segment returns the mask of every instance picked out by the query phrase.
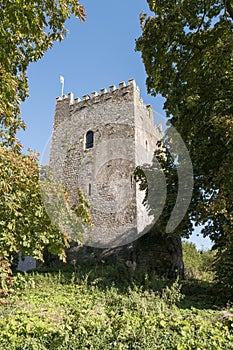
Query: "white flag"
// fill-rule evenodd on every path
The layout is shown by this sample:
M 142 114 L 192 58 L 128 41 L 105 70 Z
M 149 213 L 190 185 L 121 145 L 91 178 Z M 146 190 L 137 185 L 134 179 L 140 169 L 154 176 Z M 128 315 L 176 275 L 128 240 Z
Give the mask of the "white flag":
M 63 85 L 64 83 L 64 78 L 61 74 L 60 76 L 60 81 Z

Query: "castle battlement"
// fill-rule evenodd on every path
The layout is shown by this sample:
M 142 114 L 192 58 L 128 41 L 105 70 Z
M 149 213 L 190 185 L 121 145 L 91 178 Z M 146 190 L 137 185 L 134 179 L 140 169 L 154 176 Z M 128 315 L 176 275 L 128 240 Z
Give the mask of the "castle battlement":
M 117 89 L 115 85 L 111 85 L 109 88 L 109 91 L 105 88 L 100 89 L 100 92 L 95 91 L 90 94 L 86 94 L 82 96 L 82 99 L 78 97 L 74 99 L 73 93 L 69 93 L 68 95 L 65 95 L 56 99 L 56 101 L 58 105 L 63 103 L 67 104 L 67 103 L 71 106 L 75 107 L 75 109 L 83 108 L 86 104 L 88 101 L 88 105 L 92 104 L 97 103 L 103 100 L 107 100 L 116 96 L 118 97 L 121 95 L 125 95 L 129 93 L 137 90 L 139 93 L 139 89 L 136 85 L 136 83 L 134 79 L 130 79 L 127 86 L 125 82 L 120 82 Z
M 99 93 L 96 91 L 83 95 L 82 98 L 74 98 L 73 92 L 56 99 L 56 105 L 54 121 L 54 129 L 62 122 L 79 113 L 79 115 L 89 115 L 90 111 L 97 115 L 103 115 L 106 113 L 113 115 L 117 110 L 120 115 L 120 105 L 123 110 L 127 109 L 127 117 L 124 122 L 130 122 L 126 119 L 134 114 L 134 106 L 137 106 L 137 112 L 135 115 L 138 121 L 138 126 L 145 122 L 144 128 L 147 124 L 147 128 L 152 130 L 155 128 L 154 123 L 154 113 L 151 105 L 145 104 L 143 100 L 140 96 L 140 90 L 134 79 L 130 79 L 127 84 L 124 82 L 120 82 L 117 87 L 114 85 L 109 86 L 109 89 L 104 88 L 100 89 Z M 123 122 L 122 118 L 118 117 L 118 122 Z M 131 107 L 131 113 L 129 110 Z M 160 133 L 159 128 L 158 131 Z

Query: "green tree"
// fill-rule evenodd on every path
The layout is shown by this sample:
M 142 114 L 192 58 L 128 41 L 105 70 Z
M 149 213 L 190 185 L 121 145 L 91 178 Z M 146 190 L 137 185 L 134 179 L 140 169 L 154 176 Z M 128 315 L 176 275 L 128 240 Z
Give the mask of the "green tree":
M 83 225 L 87 225 L 91 223 L 88 209 L 89 205 L 82 193 L 78 191 L 79 204 L 71 209 L 72 216 L 67 209 L 67 204 L 69 204 L 69 198 L 67 193 L 64 188 L 52 181 L 45 181 L 45 185 L 39 181 L 40 174 L 36 157 L 33 153 L 27 155 L 17 154 L 7 147 L 0 146 L 0 279 L 4 273 L 7 277 L 7 265 L 9 267 L 15 254 L 20 251 L 23 255 L 30 255 L 39 260 L 43 260 L 43 252 L 46 246 L 50 252 L 54 254 L 58 254 L 61 259 L 65 261 L 65 253 L 64 249 L 69 246 L 70 237 L 62 227 L 66 224 L 72 223 L 74 228 L 75 238 L 81 240 L 81 236 Z M 49 214 L 54 210 L 53 217 L 58 218 L 56 223 L 51 222 L 50 217 L 45 209 L 43 199 L 49 201 L 51 197 L 57 199 L 52 202 Z M 49 207 L 47 202 L 47 212 Z M 58 223 L 59 218 L 62 223 Z M 44 192 L 43 196 L 40 195 Z
M 147 0 L 154 16 L 141 15 L 142 36 L 137 40 L 136 47 L 141 53 L 148 77 L 147 82 L 148 92 L 153 95 L 160 93 L 166 100 L 164 105 L 169 121 L 175 127 L 182 137 L 190 153 L 193 165 L 195 182 L 193 198 L 189 211 L 190 219 L 194 220 L 196 224 L 204 224 L 203 234 L 210 236 L 218 250 L 219 257 L 217 265 L 221 266 L 220 281 L 225 269 L 228 273 L 228 281 L 232 286 L 233 276 L 233 270 L 224 264 L 226 254 L 232 254 L 233 240 L 233 151 L 233 62 L 233 9 L 230 1 L 205 0 L 179 1 Z
M 1 23 L 0 36 L 1 49 L 0 54 L 0 185 L 0 277 L 3 284 L 7 281 L 12 282 L 8 274 L 13 255 L 20 251 L 26 255 L 30 254 L 38 259 L 42 259 L 42 254 L 45 246 L 49 246 L 49 250 L 64 259 L 64 249 L 68 244 L 69 239 L 63 230 L 59 230 L 52 223 L 44 207 L 41 195 L 41 187 L 39 181 L 39 172 L 37 160 L 33 155 L 24 155 L 20 154 L 21 145 L 16 138 L 16 132 L 21 128 L 25 129 L 25 125 L 20 115 L 20 103 L 25 100 L 28 95 L 28 87 L 27 70 L 29 63 L 39 60 L 55 41 L 62 41 L 66 34 L 65 23 L 73 14 L 81 20 L 85 20 L 85 10 L 78 0 L 39 0 L 35 1 L 23 0 L 0 0 L 0 19 Z M 79 191 L 79 205 L 73 208 L 80 224 L 90 223 L 88 211 L 88 203 Z M 59 205 L 64 204 L 64 192 L 61 191 L 60 195 L 62 200 Z M 49 192 L 57 189 L 54 183 Z
M 34 62 L 41 58 L 44 54 L 52 45 L 54 41 L 60 41 L 66 36 L 65 21 L 73 14 L 83 20 L 85 19 L 85 13 L 84 9 L 77 0 L 39 0 L 35 1 L 21 0 L 0 0 L 0 19 L 1 23 L 0 38 L 1 47 L 0 56 L 0 79 L 1 83 L 0 90 L 0 140 L 3 144 L 16 147 L 20 147 L 16 141 L 15 134 L 21 128 L 25 128 L 25 125 L 20 116 L 20 104 L 28 95 L 28 91 L 27 68 L 30 62 Z
M 212 280 L 214 276 L 213 271 L 213 263 L 215 258 L 215 254 L 214 252 L 210 250 L 204 251 L 205 250 L 198 251 L 195 245 L 195 244 L 185 241 L 183 242 L 182 243 L 183 253 L 183 257 L 185 269 L 185 277 L 205 280 Z
M 49 244 L 52 250 L 60 255 L 62 259 L 64 256 L 64 248 L 68 243 L 68 237 L 62 234 L 52 225 L 43 205 L 40 193 L 39 172 L 37 160 L 34 154 L 26 155 L 16 155 L 15 152 L 6 147 L 0 146 L 0 164 L 1 174 L 0 179 L 1 183 L 0 190 L 0 255 L 5 259 L 10 261 L 13 254 L 19 251 L 26 255 L 32 255 L 38 259 L 42 259 L 42 253 L 45 246 Z
M 157 219 L 155 224 L 158 230 L 164 234 L 167 232 L 168 236 L 170 232 L 167 231 L 167 225 L 176 202 L 178 193 L 179 183 L 178 174 L 177 170 L 179 169 L 184 172 L 186 168 L 182 167 L 186 160 L 183 158 L 183 164 L 177 154 L 174 152 L 170 138 L 167 134 L 162 140 L 157 142 L 158 149 L 155 152 L 151 163 L 136 167 L 134 174 L 135 181 L 139 183 L 139 189 L 143 191 L 145 190 L 145 195 L 143 203 L 147 208 L 149 215 Z M 174 228 L 172 234 L 174 236 L 176 235 L 188 238 L 193 227 L 190 218 L 190 213 L 188 211 L 183 213 L 184 214 L 183 219 L 177 226 L 173 225 Z M 158 211 L 161 212 L 161 208 L 163 209 L 161 215 L 158 215 Z M 185 196 L 182 196 L 182 201 L 185 201 Z M 175 158 L 177 162 L 173 162 Z

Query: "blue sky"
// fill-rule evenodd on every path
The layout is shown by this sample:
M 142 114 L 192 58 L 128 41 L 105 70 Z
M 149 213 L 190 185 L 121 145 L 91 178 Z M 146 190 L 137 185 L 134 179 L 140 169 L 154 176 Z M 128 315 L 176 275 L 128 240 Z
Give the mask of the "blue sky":
M 152 104 L 155 111 L 162 115 L 163 111 L 162 97 L 155 98 L 147 95 L 145 82 L 146 76 L 143 64 L 139 52 L 135 52 L 135 41 L 140 35 L 140 29 L 139 16 L 142 11 L 149 13 L 147 2 L 143 0 L 134 1 L 130 0 L 109 1 L 105 0 L 98 0 L 94 1 L 81 1 L 87 11 L 87 18 L 85 24 L 74 18 L 66 22 L 69 33 L 62 43 L 56 43 L 45 55 L 41 60 L 30 65 L 28 72 L 30 97 L 22 106 L 22 116 L 27 125 L 27 131 L 19 134 L 25 149 L 29 147 L 41 153 L 52 131 L 55 98 L 61 95 L 61 85 L 58 76 L 63 75 L 65 79 L 65 93 L 73 92 L 75 97 L 80 97 L 93 91 L 98 91 L 102 88 L 112 85 L 134 78 L 141 91 L 141 96 L 146 104 Z M 156 123 L 166 122 L 161 116 L 157 116 Z
M 21 106 L 22 116 L 26 123 L 27 130 L 18 134 L 26 150 L 30 148 L 42 153 L 45 146 L 51 135 L 53 124 L 53 119 L 56 97 L 61 96 L 61 84 L 58 76 L 63 75 L 65 79 L 64 93 L 73 92 L 75 97 L 79 97 L 105 87 L 107 88 L 111 85 L 116 85 L 120 82 L 134 78 L 141 91 L 141 96 L 146 104 L 151 104 L 155 112 L 155 123 L 165 125 L 166 121 L 163 109 L 163 100 L 160 96 L 155 98 L 147 94 L 146 85 L 146 75 L 139 51 L 135 53 L 135 41 L 141 34 L 139 19 L 140 12 L 150 13 L 146 0 L 122 0 L 114 1 L 104 0 L 86 1 L 81 1 L 86 9 L 87 15 L 86 23 L 82 23 L 78 19 L 72 18 L 66 24 L 69 33 L 62 43 L 56 43 L 45 55 L 41 60 L 30 65 L 28 72 L 30 97 Z M 209 240 L 204 240 L 199 236 L 192 239 L 200 248 L 209 246 Z

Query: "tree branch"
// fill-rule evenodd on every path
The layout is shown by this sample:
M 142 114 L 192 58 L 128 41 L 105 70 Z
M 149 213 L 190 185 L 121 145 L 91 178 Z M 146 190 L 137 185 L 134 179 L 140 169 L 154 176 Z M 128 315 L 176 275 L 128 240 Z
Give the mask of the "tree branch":
M 201 22 L 199 25 L 198 29 L 197 29 L 196 33 L 198 33 L 202 26 L 203 25 L 207 10 L 206 12 L 206 4 L 204 0 L 204 12 L 202 17 Z
M 228 13 L 232 19 L 233 21 L 233 9 L 231 5 L 231 0 L 225 0 L 225 6 Z

